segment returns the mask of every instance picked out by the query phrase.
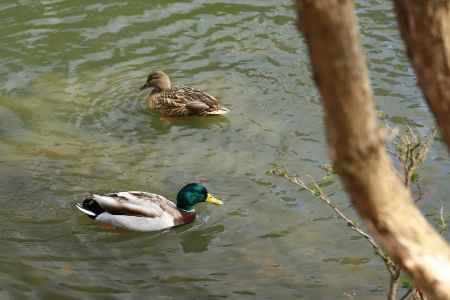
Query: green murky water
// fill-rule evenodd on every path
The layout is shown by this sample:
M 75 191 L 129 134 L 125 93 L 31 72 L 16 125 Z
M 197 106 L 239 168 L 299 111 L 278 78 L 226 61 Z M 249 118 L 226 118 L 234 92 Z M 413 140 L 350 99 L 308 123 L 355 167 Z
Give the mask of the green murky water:
M 311 79 L 304 44 L 293 26 L 294 16 L 290 0 L 188 1 L 132 1 L 2 0 L 0 6 L 0 205 L 0 299 L 347 299 L 346 293 L 361 299 L 383 299 L 388 277 L 383 266 L 363 240 L 352 233 L 322 204 L 280 179 L 264 175 L 274 162 L 302 174 L 324 175 L 319 166 L 328 163 L 320 102 Z M 377 105 L 385 122 L 392 126 L 411 126 L 425 133 L 432 124 L 432 119 L 415 85 L 415 80 L 402 49 L 389 1 L 359 1 L 358 9 Z M 223 207 L 198 206 L 200 216 L 194 224 L 162 233 L 135 233 L 103 229 L 73 209 L 72 204 L 91 191 L 146 190 L 163 194 L 173 199 L 183 183 L 203 180 L 210 190 L 226 202 Z M 157 69 L 166 70 L 177 85 L 191 84 L 220 97 L 223 103 L 234 111 L 225 119 L 190 119 L 169 123 L 146 110 L 144 95 L 137 90 L 149 72 Z M 447 196 L 449 165 L 445 148 L 438 140 L 420 173 L 426 198 L 420 207 L 436 223 L 440 200 Z M 327 189 L 348 214 L 354 215 L 336 179 Z

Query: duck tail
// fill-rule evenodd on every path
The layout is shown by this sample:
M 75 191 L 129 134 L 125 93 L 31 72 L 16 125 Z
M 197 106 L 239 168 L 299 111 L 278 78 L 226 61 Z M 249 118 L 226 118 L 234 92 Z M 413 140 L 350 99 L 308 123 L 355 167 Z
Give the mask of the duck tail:
M 95 219 L 97 216 L 105 211 L 95 200 L 91 198 L 87 198 L 81 203 L 75 203 L 75 207 L 89 217 L 93 219 Z
M 230 109 L 223 107 L 221 107 L 217 110 L 206 113 L 209 115 L 224 115 L 228 113 L 229 111 L 230 113 Z

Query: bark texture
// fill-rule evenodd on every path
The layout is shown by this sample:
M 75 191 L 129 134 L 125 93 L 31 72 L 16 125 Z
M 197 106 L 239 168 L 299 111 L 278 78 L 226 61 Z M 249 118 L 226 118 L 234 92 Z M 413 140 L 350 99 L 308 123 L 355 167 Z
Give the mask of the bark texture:
M 450 299 L 450 249 L 446 242 L 433 229 L 413 203 L 410 194 L 396 174 L 384 146 L 385 134 L 377 127 L 372 92 L 370 87 L 365 59 L 362 53 L 353 2 L 349 0 L 297 0 L 298 24 L 305 37 L 312 66 L 314 79 L 320 92 L 325 110 L 325 121 L 331 158 L 356 209 L 376 238 L 413 279 L 416 285 L 431 299 Z
M 407 52 L 417 76 L 418 84 L 422 90 L 440 128 L 446 144 L 450 147 L 450 1 L 446 0 L 436 0 L 432 1 L 416 0 L 394 0 L 395 8 L 398 22 L 401 34 L 406 44 Z

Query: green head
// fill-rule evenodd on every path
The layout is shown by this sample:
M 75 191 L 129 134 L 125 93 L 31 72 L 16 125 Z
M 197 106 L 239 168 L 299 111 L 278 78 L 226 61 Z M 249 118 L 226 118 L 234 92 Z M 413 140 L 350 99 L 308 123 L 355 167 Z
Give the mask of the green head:
M 186 211 L 190 211 L 194 209 L 194 205 L 201 202 L 207 202 L 215 204 L 223 204 L 221 201 L 212 196 L 202 184 L 196 183 L 190 183 L 185 186 L 178 192 L 177 199 L 177 207 Z

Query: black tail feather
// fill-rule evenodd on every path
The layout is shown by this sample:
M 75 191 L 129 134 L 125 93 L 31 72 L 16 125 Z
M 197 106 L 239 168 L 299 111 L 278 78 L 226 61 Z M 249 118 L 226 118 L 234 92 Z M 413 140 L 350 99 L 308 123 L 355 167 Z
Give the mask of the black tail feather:
M 86 198 L 82 203 L 82 208 L 87 210 L 90 211 L 96 215 L 94 216 L 87 215 L 93 219 L 95 219 L 95 217 L 102 213 L 106 211 L 92 198 Z

